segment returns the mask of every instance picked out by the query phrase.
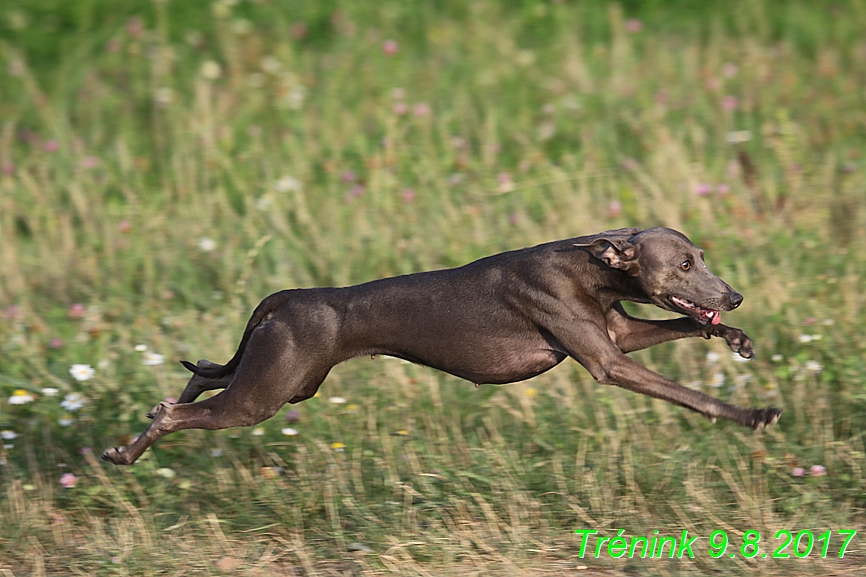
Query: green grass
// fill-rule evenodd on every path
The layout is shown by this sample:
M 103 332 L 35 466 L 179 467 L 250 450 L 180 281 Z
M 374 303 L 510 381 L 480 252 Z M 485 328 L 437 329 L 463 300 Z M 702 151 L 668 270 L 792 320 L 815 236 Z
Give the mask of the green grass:
M 866 253 L 865 4 L 749 1 L 713 8 L 700 3 L 395 2 L 391 3 L 263 2 L 11 2 L 0 9 L 0 430 L 15 433 L 0 449 L 0 573 L 11 575 L 539 574 L 701 573 L 846 574 L 865 562 L 860 532 L 839 560 L 837 530 L 863 529 L 866 404 Z M 283 288 L 350 284 L 390 275 L 457 265 L 492 253 L 617 227 L 677 227 L 706 249 L 709 267 L 745 295 L 744 306 L 724 319 L 754 338 L 758 360 L 737 364 L 721 342 L 697 340 L 667 344 L 633 356 L 652 369 L 736 404 L 784 408 L 779 424 L 759 434 L 595 382 L 573 361 L 527 383 L 476 388 L 459 379 L 390 359 L 358 359 L 336 367 L 317 396 L 252 429 L 180 432 L 163 439 L 133 468 L 105 466 L 93 455 L 140 432 L 154 403 L 178 395 L 189 378 L 176 359 L 225 361 L 233 354 L 248 315 L 263 296 Z M 603 536 L 689 533 L 699 537 L 694 560 L 581 558 L 575 529 L 598 529 Z M 739 553 L 744 531 L 760 530 L 762 551 L 772 553 L 778 530 L 835 531 L 828 558 L 786 559 L 710 558 L 707 537 L 721 528 Z M 94 378 L 78 383 L 68 372 L 73 363 L 93 366 Z M 84 406 L 69 411 L 60 404 L 72 392 L 84 396 Z M 143 365 L 147 352 L 164 355 L 164 364 Z M 636 314 L 663 318 L 657 309 L 634 307 Z M 381 46 L 395 39 L 400 50 L 389 57 Z M 76 476 L 74 488 L 59 485 L 65 472 Z M 35 399 L 13 405 L 18 390 Z

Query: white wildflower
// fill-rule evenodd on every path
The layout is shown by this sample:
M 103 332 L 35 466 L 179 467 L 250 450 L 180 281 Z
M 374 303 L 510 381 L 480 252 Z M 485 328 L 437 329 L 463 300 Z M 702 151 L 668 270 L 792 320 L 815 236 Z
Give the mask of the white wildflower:
M 176 472 L 170 468 L 164 467 L 156 470 L 155 474 L 167 479 L 171 479 L 176 476 Z
M 336 396 L 334 396 L 329 398 L 329 402 L 333 404 L 342 404 L 346 403 L 346 399 L 342 397 Z
M 723 386 L 725 383 L 725 375 L 719 372 L 714 374 L 710 383 L 711 386 L 717 388 Z
M 14 440 L 18 436 L 14 431 L 10 430 L 2 430 L 4 431 L 0 431 L 0 438 L 1 438 L 5 441 L 9 441 Z
M 85 402 L 85 398 L 81 394 L 77 393 L 71 393 L 66 395 L 63 401 L 60 403 L 61 407 L 68 411 L 75 411 L 79 409 L 83 406 Z
M 221 74 L 221 66 L 216 61 L 208 60 L 202 64 L 200 71 L 201 76 L 209 80 L 214 80 L 219 78 Z
M 162 106 L 168 106 L 173 102 L 174 98 L 174 93 L 172 89 L 168 87 L 161 87 L 155 90 L 154 97 L 157 103 Z
M 59 391 L 57 388 L 52 388 L 48 387 L 42 389 L 42 393 L 46 396 L 55 396 L 57 395 Z
M 711 351 L 707 353 L 706 358 L 707 363 L 712 364 L 714 364 L 718 362 L 720 358 L 720 355 L 715 352 Z
M 301 182 L 297 179 L 289 175 L 285 175 L 274 183 L 274 188 L 277 192 L 300 191 L 302 187 Z
M 164 356 L 160 354 L 151 352 L 145 354 L 143 360 L 143 364 L 147 366 L 154 366 L 162 364 L 164 360 Z
M 282 434 L 288 436 L 294 436 L 299 434 L 299 431 L 295 429 L 290 427 L 286 427 L 281 430 Z
M 256 208 L 262 211 L 265 211 L 269 209 L 273 202 L 273 199 L 270 194 L 264 194 L 256 200 Z
M 727 143 L 734 144 L 741 143 L 750 141 L 752 137 L 751 131 L 747 130 L 739 130 L 735 131 L 731 131 L 727 133 Z
M 805 334 L 801 334 L 798 338 L 799 342 L 805 344 L 807 344 L 813 341 L 812 335 Z
M 262 70 L 269 74 L 276 74 L 281 68 L 281 64 L 279 60 L 275 57 L 271 55 L 266 55 L 268 56 L 263 57 L 260 64 Z
M 14 391 L 12 396 L 8 400 L 9 404 L 14 405 L 21 405 L 29 403 L 33 401 L 35 397 L 27 391 L 23 389 L 19 389 Z
M 206 252 L 210 252 L 216 249 L 217 244 L 214 240 L 208 237 L 201 237 L 198 241 L 198 245 L 200 249 Z
M 77 381 L 81 382 L 86 381 L 93 377 L 96 371 L 89 365 L 83 364 L 73 364 L 69 371 L 73 378 Z
M 282 98 L 281 104 L 285 107 L 296 110 L 301 108 L 306 97 L 307 91 L 303 85 L 295 85 L 283 99 Z
M 813 373 L 820 373 L 823 369 L 822 365 L 816 361 L 812 360 L 808 360 L 805 365 L 806 370 Z

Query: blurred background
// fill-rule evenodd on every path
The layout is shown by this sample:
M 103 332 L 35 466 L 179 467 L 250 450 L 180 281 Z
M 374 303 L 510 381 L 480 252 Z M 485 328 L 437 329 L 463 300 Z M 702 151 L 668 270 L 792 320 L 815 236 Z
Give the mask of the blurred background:
M 655 573 L 852 574 L 865 560 L 859 534 L 840 559 L 841 530 L 863 529 L 866 267 L 866 4 L 861 0 L 640 1 L 510 0 L 364 2 L 245 0 L 5 0 L 0 8 L 0 570 L 7 575 L 220 575 L 495 575 Z M 171 434 L 129 469 L 101 464 L 102 449 L 127 442 L 147 426 L 146 412 L 160 400 L 177 398 L 189 376 L 176 360 L 230 359 L 252 308 L 265 296 L 283 288 L 342 285 L 462 264 L 493 253 L 624 226 L 678 228 L 705 250 L 709 267 L 746 296 L 744 305 L 724 319 L 754 339 L 757 360 L 739 363 L 722 342 L 695 340 L 666 344 L 632 355 L 656 371 L 734 404 L 784 408 L 779 424 L 758 434 L 613 387 L 598 386 L 581 366 L 569 361 L 529 382 L 476 388 L 453 377 L 388 358 L 357 359 L 336 367 L 315 398 L 290 407 L 257 428 Z M 595 529 L 602 535 L 698 535 L 694 559 L 581 558 L 578 530 Z M 807 553 L 807 537 L 774 560 L 778 530 L 832 534 Z M 707 555 L 707 537 L 724 530 L 737 557 Z M 760 555 L 741 548 L 746 531 L 761 532 Z M 663 310 L 633 306 L 635 315 L 665 319 Z

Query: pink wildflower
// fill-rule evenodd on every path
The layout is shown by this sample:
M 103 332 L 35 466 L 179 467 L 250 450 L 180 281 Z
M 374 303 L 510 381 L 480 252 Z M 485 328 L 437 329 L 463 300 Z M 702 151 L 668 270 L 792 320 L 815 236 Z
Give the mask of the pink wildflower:
M 308 33 L 308 28 L 306 24 L 302 22 L 296 22 L 291 25 L 290 30 L 290 34 L 294 39 L 299 40 L 303 39 Z
M 632 18 L 625 21 L 625 27 L 628 32 L 633 33 L 637 33 L 641 31 L 643 26 L 642 22 L 638 19 Z
M 722 68 L 722 72 L 725 77 L 730 78 L 736 75 L 738 71 L 738 67 L 735 63 L 729 62 L 724 64 Z
M 69 308 L 68 313 L 68 317 L 71 319 L 78 319 L 84 316 L 85 312 L 85 308 L 83 304 L 79 303 L 75 303 Z
M 431 108 L 428 103 L 421 102 L 417 103 L 413 106 L 413 114 L 417 117 L 425 117 L 431 115 Z
M 98 158 L 94 156 L 86 156 L 82 159 L 81 164 L 82 168 L 88 169 L 92 169 L 98 166 L 99 162 Z
M 711 184 L 706 183 L 698 183 L 695 188 L 695 193 L 699 196 L 707 196 L 711 194 L 713 189 Z
M 392 39 L 388 39 L 383 42 L 382 47 L 383 53 L 387 56 L 392 56 L 396 54 L 399 50 L 399 46 L 397 42 Z
M 709 91 L 713 92 L 718 91 L 721 87 L 721 82 L 718 78 L 714 77 L 709 77 L 705 82 L 705 86 Z
M 141 37 L 144 31 L 145 27 L 143 20 L 137 16 L 133 16 L 128 20 L 126 25 L 126 29 L 132 38 L 137 39 Z
M 60 477 L 59 483 L 63 486 L 68 489 L 73 488 L 77 485 L 79 479 L 74 474 L 70 473 L 66 473 Z

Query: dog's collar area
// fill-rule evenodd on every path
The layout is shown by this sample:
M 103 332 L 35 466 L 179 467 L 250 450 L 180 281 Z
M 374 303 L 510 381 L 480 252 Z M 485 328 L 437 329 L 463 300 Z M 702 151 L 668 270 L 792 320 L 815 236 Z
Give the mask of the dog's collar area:
M 685 299 L 671 295 L 670 298 L 671 302 L 688 314 L 696 318 L 701 322 L 716 325 L 721 322 L 721 315 L 719 311 L 702 307 Z

